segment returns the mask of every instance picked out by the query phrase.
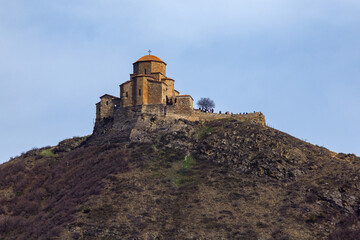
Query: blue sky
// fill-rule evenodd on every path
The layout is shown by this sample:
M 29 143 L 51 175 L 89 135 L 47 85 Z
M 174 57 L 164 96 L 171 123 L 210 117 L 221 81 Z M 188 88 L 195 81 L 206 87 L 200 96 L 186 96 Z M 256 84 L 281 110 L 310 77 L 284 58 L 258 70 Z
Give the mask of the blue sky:
M 293 1 L 283 0 L 199 0 L 195 1 L 183 0 L 168 1 L 160 0 L 144 1 L 116 0 L 40 1 L 0 0 L 0 163 L 32 148 L 53 145 L 66 138 L 91 134 L 95 115 L 95 104 L 104 93 L 119 96 L 119 84 L 129 79 L 133 62 L 147 53 L 148 49 L 167 63 L 167 75 L 175 79 L 175 86 L 181 93 L 192 95 L 195 101 L 202 97 L 209 97 L 215 101 L 217 110 L 239 112 L 263 111 L 269 125 L 299 138 L 337 152 L 353 153 L 360 155 L 359 121 L 360 117 L 360 43 L 360 1 L 356 0 L 297 0 Z

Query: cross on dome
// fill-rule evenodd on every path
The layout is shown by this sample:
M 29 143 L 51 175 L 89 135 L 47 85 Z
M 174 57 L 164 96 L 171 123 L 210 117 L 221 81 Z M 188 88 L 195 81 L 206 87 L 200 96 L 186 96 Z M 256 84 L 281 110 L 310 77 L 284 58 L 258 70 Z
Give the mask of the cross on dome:
M 149 54 L 150 55 L 152 51 L 150 49 L 148 50 Z

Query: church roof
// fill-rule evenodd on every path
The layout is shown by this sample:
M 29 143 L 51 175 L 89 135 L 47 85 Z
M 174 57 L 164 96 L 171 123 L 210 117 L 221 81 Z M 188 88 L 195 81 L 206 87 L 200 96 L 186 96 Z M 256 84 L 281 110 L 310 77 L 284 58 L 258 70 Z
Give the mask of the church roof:
M 140 62 L 151 61 L 155 61 L 164 63 L 166 62 L 164 62 L 159 58 L 153 55 L 146 55 L 142 57 L 135 62 L 135 63 Z
M 99 98 L 103 98 L 106 97 L 114 99 L 119 98 L 108 94 L 105 94 L 103 95 Z
M 194 99 L 189 95 L 179 95 L 175 97 L 191 97 L 189 98 Z

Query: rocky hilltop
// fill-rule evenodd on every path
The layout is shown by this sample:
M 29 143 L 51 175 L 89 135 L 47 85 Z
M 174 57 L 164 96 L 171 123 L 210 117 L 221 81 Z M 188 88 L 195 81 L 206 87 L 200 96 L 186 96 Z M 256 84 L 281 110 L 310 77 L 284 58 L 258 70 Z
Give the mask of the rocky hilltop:
M 248 121 L 242 121 L 232 118 L 200 122 L 177 119 L 168 119 L 147 115 L 141 115 L 134 119 L 117 122 L 107 119 L 98 124 L 91 136 L 64 140 L 56 146 L 32 150 L 0 166 L 0 239 L 267 239 L 359 239 L 360 190 L 359 179 L 360 158 L 350 154 L 337 154 L 326 149 L 300 140 L 278 130 Z

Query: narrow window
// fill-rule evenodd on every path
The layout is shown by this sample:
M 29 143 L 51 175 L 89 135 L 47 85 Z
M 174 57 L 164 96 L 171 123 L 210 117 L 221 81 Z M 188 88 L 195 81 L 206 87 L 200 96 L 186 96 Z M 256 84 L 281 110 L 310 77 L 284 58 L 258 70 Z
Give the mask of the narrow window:
M 139 89 L 139 96 L 141 96 L 141 89 Z
M 128 97 L 128 92 L 126 92 L 126 97 Z
M 146 73 L 146 68 L 145 70 L 145 75 Z
M 106 101 L 106 105 L 108 105 L 108 101 Z

